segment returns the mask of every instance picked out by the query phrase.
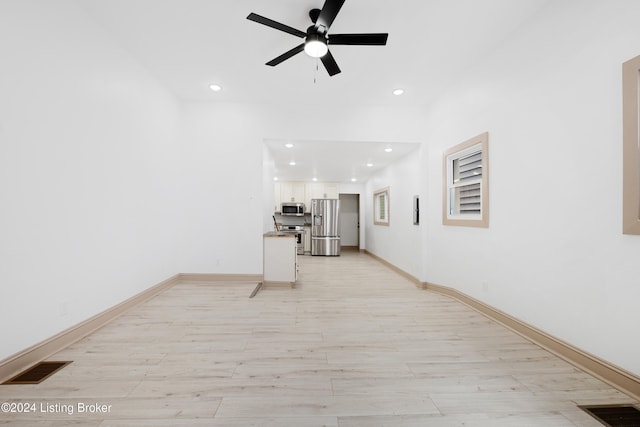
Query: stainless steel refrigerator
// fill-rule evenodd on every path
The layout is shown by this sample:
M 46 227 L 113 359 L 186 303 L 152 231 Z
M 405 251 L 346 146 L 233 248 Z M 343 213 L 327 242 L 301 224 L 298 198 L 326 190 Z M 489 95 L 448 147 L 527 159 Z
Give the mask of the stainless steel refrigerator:
M 338 233 L 339 227 L 339 199 L 311 199 L 311 254 L 319 256 L 340 256 L 340 237 Z

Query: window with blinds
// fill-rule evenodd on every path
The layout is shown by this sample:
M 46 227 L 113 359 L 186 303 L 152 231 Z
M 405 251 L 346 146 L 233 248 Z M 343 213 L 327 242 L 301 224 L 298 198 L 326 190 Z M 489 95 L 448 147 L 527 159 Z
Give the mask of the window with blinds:
M 443 223 L 449 225 L 465 225 L 487 227 L 488 223 L 487 155 L 488 141 L 488 134 L 484 133 L 462 144 L 458 145 L 447 151 L 444 156 L 445 182 L 443 206 Z
M 468 155 L 453 160 L 452 164 L 453 180 L 451 188 L 452 193 L 450 196 L 452 203 L 450 203 L 450 215 L 480 215 L 482 206 L 481 193 L 482 165 L 482 152 L 480 147 L 479 150 Z

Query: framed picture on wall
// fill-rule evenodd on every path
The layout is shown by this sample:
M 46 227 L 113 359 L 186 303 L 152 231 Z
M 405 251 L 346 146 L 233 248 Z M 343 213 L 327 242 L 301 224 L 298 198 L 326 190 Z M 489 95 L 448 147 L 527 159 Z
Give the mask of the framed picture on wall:
M 390 215 L 389 191 L 388 187 L 374 191 L 373 201 L 374 199 L 374 224 L 387 226 L 389 225 Z

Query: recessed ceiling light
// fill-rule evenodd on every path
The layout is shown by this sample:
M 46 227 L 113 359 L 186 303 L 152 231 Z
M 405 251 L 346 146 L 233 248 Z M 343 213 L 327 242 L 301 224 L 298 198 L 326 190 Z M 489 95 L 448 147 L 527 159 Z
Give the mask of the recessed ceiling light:
M 366 166 L 370 168 L 374 166 L 373 163 L 367 163 Z
M 292 161 L 290 162 L 289 163 L 290 166 L 295 166 L 296 164 L 296 162 L 294 161 Z
M 388 147 L 383 150 L 388 153 L 389 153 L 393 151 L 393 149 L 389 147 Z
M 392 91 L 393 95 L 398 96 L 399 96 L 405 93 L 404 89 L 401 89 L 399 88 Z
M 351 180 L 352 182 L 356 182 L 358 180 L 356 178 L 352 178 Z
M 284 147 L 289 148 L 293 148 L 294 145 L 292 143 L 288 143 L 284 145 L 286 146 Z
M 216 84 L 211 84 L 209 87 L 212 91 L 217 92 L 221 91 L 222 89 L 222 87 L 220 85 Z
M 313 178 L 312 179 L 313 182 L 317 182 L 319 180 L 315 177 Z
M 278 181 L 278 177 L 274 177 L 273 179 L 274 181 Z

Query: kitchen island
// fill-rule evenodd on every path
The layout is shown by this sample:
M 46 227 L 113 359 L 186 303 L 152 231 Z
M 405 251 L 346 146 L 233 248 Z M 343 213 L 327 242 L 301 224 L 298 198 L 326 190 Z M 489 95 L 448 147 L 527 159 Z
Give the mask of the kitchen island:
M 263 233 L 263 282 L 266 284 L 275 282 L 288 283 L 293 287 L 297 278 L 297 240 L 293 233 L 274 232 Z

